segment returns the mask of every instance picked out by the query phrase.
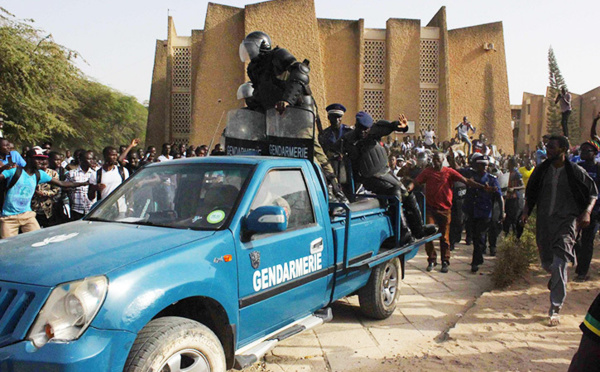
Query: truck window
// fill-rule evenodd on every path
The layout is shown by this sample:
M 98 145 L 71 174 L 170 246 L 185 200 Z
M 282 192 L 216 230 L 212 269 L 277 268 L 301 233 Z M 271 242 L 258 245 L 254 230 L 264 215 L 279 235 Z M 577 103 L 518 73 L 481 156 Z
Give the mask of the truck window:
M 153 166 L 142 169 L 108 197 L 85 218 L 90 220 L 191 229 L 214 230 L 223 227 L 235 211 L 234 209 L 251 170 L 250 166 L 228 166 L 208 164 L 194 164 L 180 165 L 170 164 L 162 166 Z
M 261 206 L 276 205 L 284 208 L 288 216 L 288 230 L 291 229 L 301 228 L 315 223 L 315 219 L 313 209 L 305 180 L 301 170 L 271 170 L 265 177 L 253 202 L 251 207 L 251 211 Z

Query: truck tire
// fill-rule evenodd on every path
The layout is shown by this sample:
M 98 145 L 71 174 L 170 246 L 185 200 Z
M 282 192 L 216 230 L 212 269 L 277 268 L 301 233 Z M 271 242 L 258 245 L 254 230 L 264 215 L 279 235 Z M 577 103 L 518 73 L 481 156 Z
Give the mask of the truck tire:
M 366 285 L 358 291 L 360 307 L 363 314 L 370 318 L 381 320 L 390 317 L 396 308 L 396 301 L 399 293 L 400 275 L 401 271 L 399 259 L 395 258 L 376 267 L 373 271 Z
M 139 333 L 133 345 L 126 362 L 124 372 L 176 372 L 192 370 L 197 371 L 215 371 L 220 372 L 226 370 L 225 355 L 221 343 L 215 334 L 207 327 L 195 321 L 178 317 L 162 317 L 154 320 L 147 324 Z

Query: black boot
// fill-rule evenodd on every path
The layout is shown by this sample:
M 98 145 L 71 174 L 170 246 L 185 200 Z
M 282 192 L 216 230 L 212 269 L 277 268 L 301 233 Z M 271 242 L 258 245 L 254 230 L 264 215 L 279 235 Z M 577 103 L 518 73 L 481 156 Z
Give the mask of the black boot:
M 426 236 L 432 235 L 437 232 L 437 226 L 430 224 L 424 226 L 422 215 L 415 196 L 411 193 L 403 197 L 403 203 L 402 205 L 409 227 L 413 234 L 414 238 L 420 239 Z
M 401 210 L 400 215 L 401 220 L 400 227 L 400 241 L 399 245 L 402 246 L 409 244 L 413 242 L 414 242 L 414 237 L 409 227 L 406 219 L 403 212 Z

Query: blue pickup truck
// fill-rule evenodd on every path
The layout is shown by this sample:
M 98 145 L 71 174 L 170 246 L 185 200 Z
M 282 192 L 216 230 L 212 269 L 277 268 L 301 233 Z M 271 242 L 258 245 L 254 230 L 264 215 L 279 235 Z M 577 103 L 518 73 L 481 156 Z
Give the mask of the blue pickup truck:
M 349 205 L 340 205 L 346 212 L 332 217 L 322 172 L 308 160 L 244 156 L 183 159 L 144 167 L 92 210 L 83 220 L 0 241 L 0 371 L 219 371 L 249 367 L 282 340 L 332 319 L 331 302 L 358 293 L 361 310 L 369 317 L 383 320 L 394 312 L 405 261 L 415 255 L 420 245 L 439 236 L 430 236 L 406 246 L 399 246 L 398 201 L 364 197 Z

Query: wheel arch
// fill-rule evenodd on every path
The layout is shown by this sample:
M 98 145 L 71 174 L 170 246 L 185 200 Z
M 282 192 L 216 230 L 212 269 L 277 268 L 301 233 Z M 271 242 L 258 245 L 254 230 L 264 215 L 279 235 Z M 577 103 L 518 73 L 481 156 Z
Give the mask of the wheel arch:
M 225 309 L 219 302 L 212 298 L 200 296 L 195 296 L 182 299 L 174 303 L 163 309 L 152 318 L 152 320 L 169 316 L 173 316 L 185 318 L 196 321 L 204 325 L 217 335 L 223 347 L 225 353 L 227 366 L 228 369 L 232 368 L 234 363 L 236 332 L 235 325 L 230 323 L 229 318 Z

